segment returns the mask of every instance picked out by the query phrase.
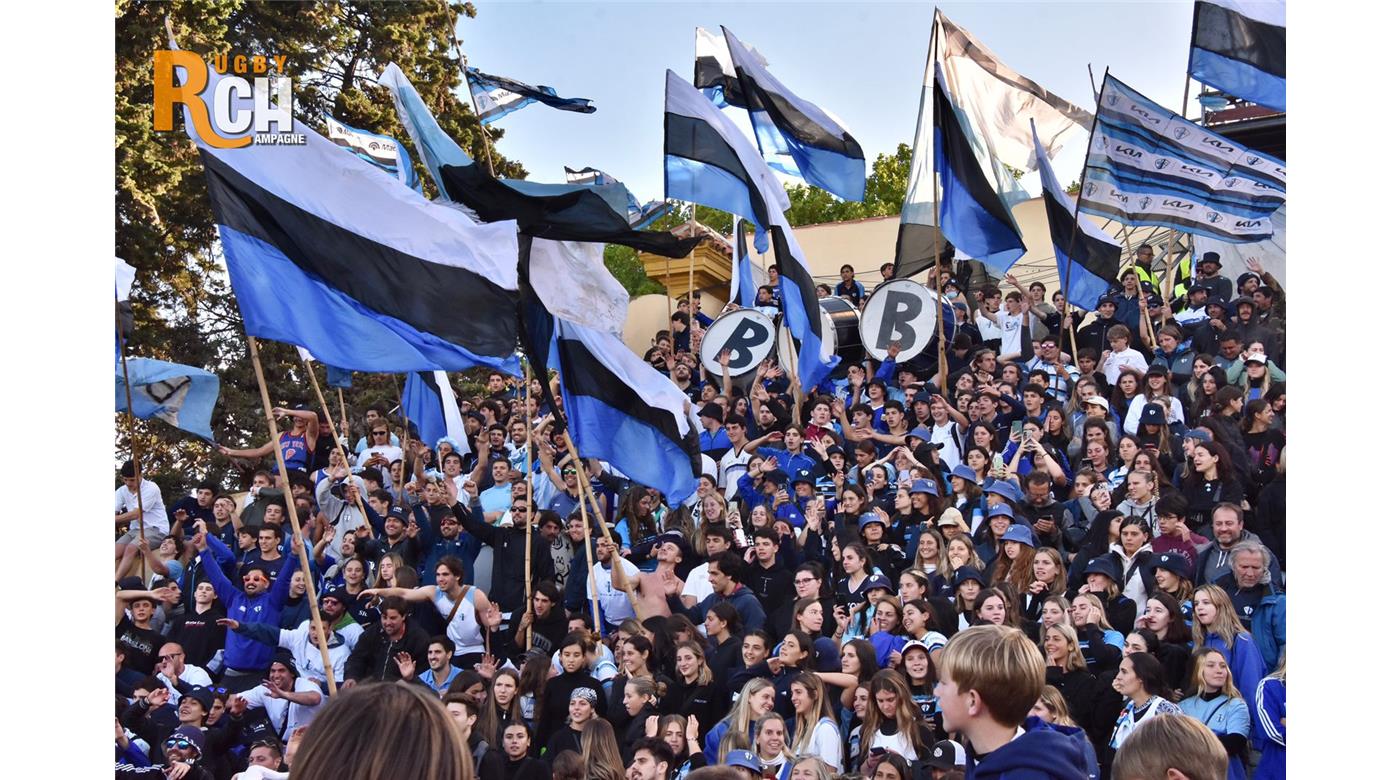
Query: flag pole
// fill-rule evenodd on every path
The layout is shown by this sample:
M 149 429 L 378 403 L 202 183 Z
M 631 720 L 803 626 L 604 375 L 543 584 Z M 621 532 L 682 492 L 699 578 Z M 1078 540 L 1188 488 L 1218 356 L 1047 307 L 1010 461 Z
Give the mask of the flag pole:
M 1090 133 L 1089 145 L 1078 182 L 1081 190 L 1076 194 L 1074 214 L 1072 221 L 1071 244 L 1067 251 L 1067 260 L 1063 283 L 1067 309 L 1069 304 L 1069 287 L 1073 266 L 1073 260 L 1079 236 L 1081 232 L 1078 221 L 1087 172 L 1089 155 L 1092 154 L 1093 140 L 1099 119 L 1098 104 L 1096 110 Z M 1075 335 L 1071 316 L 1070 329 L 1071 345 L 1075 353 L 1072 357 L 1077 361 L 1077 346 L 1075 342 Z M 1110 68 L 1106 67 L 1098 94 L 1101 96 L 1108 77 Z
M 687 345 L 688 349 L 698 351 L 694 342 L 698 321 L 696 317 L 696 308 L 694 298 L 695 249 L 693 245 L 688 256 L 688 281 L 686 293 L 687 312 L 689 319 L 689 324 L 687 328 L 691 343 Z M 698 231 L 698 222 L 696 215 L 698 208 L 698 204 L 692 204 L 690 221 L 691 225 L 691 238 L 695 236 Z
M 588 572 L 587 576 L 588 590 L 595 630 L 601 635 L 604 631 L 600 613 L 598 588 L 593 575 L 594 556 L 591 541 L 591 525 L 588 518 L 588 502 L 584 495 L 588 490 L 584 481 L 583 464 L 576 449 L 570 433 L 566 427 L 564 433 L 565 444 L 579 471 L 580 502 L 579 507 L 583 520 L 585 533 L 585 549 Z M 606 530 L 603 526 L 603 519 L 600 515 L 598 520 L 601 533 Z
M 283 497 L 287 505 L 287 512 L 292 524 L 295 543 L 302 545 L 298 550 L 301 570 L 306 581 L 313 625 L 327 678 L 328 690 L 332 696 L 336 695 L 337 689 L 318 600 L 315 596 L 315 588 L 295 503 L 281 449 L 277 444 L 279 435 L 261 362 L 257 340 L 250 334 L 247 339 L 258 385 L 265 417 L 282 484 Z
M 938 166 L 936 158 L 933 166 L 935 181 L 933 192 L 934 244 L 935 260 L 935 288 L 934 292 L 939 348 L 940 391 L 943 396 L 948 397 L 948 382 L 947 341 L 943 325 L 943 283 L 941 279 L 943 253 L 940 248 L 941 230 L 940 205 L 940 190 L 943 183 L 938 178 Z M 934 68 L 938 68 L 939 42 L 939 22 L 942 12 L 936 9 L 933 25 L 932 42 Z M 932 113 L 933 133 L 937 135 L 938 114 L 936 100 Z M 938 154 L 939 144 L 934 143 L 934 156 Z M 937 89 L 937 77 L 935 73 L 935 89 Z M 970 312 L 970 316 L 976 315 Z
M 400 414 L 403 425 L 403 435 L 400 448 L 402 455 L 400 473 L 398 481 L 398 502 L 404 509 L 408 510 L 408 503 L 405 491 L 410 455 L 408 446 L 410 441 L 410 428 L 411 422 L 407 417 L 406 409 L 403 399 L 403 390 L 401 385 L 398 392 Z M 408 380 L 409 374 L 405 372 L 405 384 Z
M 129 441 L 134 474 L 137 481 L 136 495 L 138 512 L 138 528 L 139 538 L 145 540 L 144 507 L 141 494 L 141 484 L 143 477 L 136 435 L 128 369 L 125 351 L 125 340 L 122 335 L 120 309 L 116 307 L 116 329 L 118 341 L 118 351 L 121 361 L 126 401 L 126 416 Z M 143 578 L 147 566 L 144 554 L 140 558 L 139 568 Z
M 485 124 L 482 120 L 472 90 L 466 56 L 460 42 L 455 35 L 455 17 L 448 25 L 448 39 L 457 55 L 457 62 L 464 78 L 464 84 L 467 90 L 468 102 L 478 123 L 478 128 L 483 138 L 485 146 L 488 171 L 492 178 L 497 178 L 493 160 L 493 145 Z
M 343 433 L 347 437 L 347 441 L 351 434 L 347 416 L 343 393 L 343 388 L 337 387 L 337 392 Z M 347 468 L 350 466 L 347 460 Z
M 302 359 L 315 394 L 323 412 L 329 421 L 331 418 L 328 406 L 312 366 L 309 360 Z M 348 474 L 351 466 L 347 452 L 337 436 L 333 435 L 332 440 L 345 463 Z M 368 521 L 369 515 L 364 506 L 364 499 L 357 488 L 355 492 L 357 506 L 364 518 Z M 343 418 L 343 394 L 342 396 L 342 420 Z
M 530 611 L 525 616 L 533 617 L 532 594 L 532 529 L 534 520 L 533 476 L 532 453 L 534 431 L 531 423 L 527 418 L 526 425 L 527 434 L 526 438 L 525 477 L 527 497 L 525 536 L 525 595 L 523 608 Z M 529 358 L 523 360 L 526 394 L 525 413 L 528 418 L 528 404 L 532 376 Z M 525 650 L 532 648 L 533 618 L 526 625 L 526 633 Z

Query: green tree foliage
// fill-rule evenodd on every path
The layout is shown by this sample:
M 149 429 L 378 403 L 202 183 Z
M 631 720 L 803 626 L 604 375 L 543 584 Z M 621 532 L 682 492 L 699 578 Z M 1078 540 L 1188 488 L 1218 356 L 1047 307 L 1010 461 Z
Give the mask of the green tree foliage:
M 913 151 L 908 144 L 900 144 L 893 155 L 881 154 L 877 156 L 866 182 L 865 200 L 859 202 L 842 201 L 824 190 L 808 185 L 789 185 L 787 189 L 793 207 L 786 213 L 792 226 L 817 224 L 899 214 L 905 198 Z
M 221 375 L 221 391 L 211 427 L 218 441 L 238 448 L 265 441 L 267 433 L 240 318 L 223 270 L 198 153 L 182 131 L 159 133 L 152 128 L 152 52 L 169 47 L 165 26 L 167 17 L 180 47 L 202 54 L 287 55 L 287 72 L 294 78 L 297 119 L 319 130 L 327 113 L 348 124 L 410 142 L 399 126 L 389 95 L 373 81 L 389 62 L 399 63 L 445 130 L 480 160 L 485 156 L 485 138 L 472 110 L 453 93 L 462 79 L 459 58 L 449 38 L 460 16 L 475 17 L 474 6 L 463 2 L 386 3 L 382 2 L 286 3 L 233 0 L 176 0 L 165 3 L 118 1 L 115 8 L 116 254 L 138 269 L 132 299 L 136 328 L 126 353 L 200 366 Z M 158 421 L 136 425 L 136 439 L 147 471 L 176 490 L 207 475 L 224 478 L 231 464 L 205 445 Z M 274 405 L 316 401 L 292 347 L 264 342 L 260 347 Z M 356 389 L 345 396 L 354 417 L 370 402 L 396 406 L 402 376 L 356 374 Z M 117 417 L 117 451 L 123 458 L 130 448 L 124 415 Z M 495 156 L 497 173 L 524 178 L 522 166 Z M 240 465 L 229 486 L 248 480 L 247 464 Z M 329 393 L 332 415 L 339 416 L 334 392 Z M 430 197 L 433 182 L 423 175 Z
M 663 285 L 647 276 L 637 250 L 630 247 L 608 244 L 604 251 L 604 265 L 628 292 L 630 298 L 635 298 L 642 295 L 666 292 Z

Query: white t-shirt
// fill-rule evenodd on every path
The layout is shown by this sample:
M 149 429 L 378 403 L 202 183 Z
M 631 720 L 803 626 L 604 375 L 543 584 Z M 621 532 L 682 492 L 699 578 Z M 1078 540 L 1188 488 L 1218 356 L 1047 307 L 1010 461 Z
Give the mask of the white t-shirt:
M 1024 314 L 1013 315 L 1003 311 L 997 311 L 997 324 L 1001 339 L 999 355 L 1003 356 L 1021 352 L 1021 340 Z
M 247 703 L 249 708 L 263 707 L 279 737 L 284 740 L 299 727 L 309 725 L 326 700 L 319 686 L 304 678 L 298 677 L 295 681 L 293 691 L 297 693 L 315 692 L 321 696 L 321 701 L 313 707 L 294 703 L 282 698 L 273 698 L 265 685 L 260 685 L 239 694 Z
M 158 485 L 148 480 L 142 479 L 139 486 L 144 525 L 146 529 L 159 531 L 166 534 L 171 532 L 165 506 Z M 123 484 L 115 493 L 115 515 L 138 509 L 137 495 Z M 138 528 L 138 523 L 134 522 L 130 524 L 133 529 Z
M 212 686 L 212 681 L 206 670 L 191 664 L 186 664 L 183 671 L 178 676 L 179 680 L 188 684 L 207 687 Z M 173 681 L 162 673 L 157 673 L 157 677 L 167 688 L 170 692 L 170 702 L 178 705 L 181 695 L 175 686 Z
M 843 746 L 839 730 L 834 721 L 829 718 L 822 718 L 812 733 L 810 741 L 807 745 L 797 747 L 794 752 L 800 755 L 815 755 L 821 758 L 823 762 L 838 769 L 842 767 L 841 754 Z
M 731 447 L 722 457 L 719 463 L 717 478 L 717 485 L 724 490 L 725 501 L 733 500 L 737 490 L 738 479 L 747 471 L 747 465 L 753 455 Z
M 359 454 L 356 463 L 356 467 L 364 467 L 366 463 L 372 455 L 377 453 L 383 455 L 385 459 L 392 463 L 397 460 L 403 460 L 403 452 L 401 448 L 397 446 L 385 445 L 378 445 L 367 448 Z
M 941 442 L 945 445 L 939 451 L 939 458 L 951 469 L 962 464 L 961 448 L 961 439 L 956 422 L 950 419 L 942 425 L 935 424 L 931 417 L 929 421 L 924 427 L 930 432 L 930 443 L 936 443 Z
M 605 621 L 613 625 L 619 624 L 627 618 L 635 617 L 635 613 L 625 591 L 613 588 L 611 570 L 604 568 L 601 562 L 595 562 L 592 573 L 599 597 L 599 605 Z M 613 565 L 622 565 L 625 576 L 632 577 L 639 575 L 639 569 L 629 561 L 615 554 L 613 560 Z
M 1144 375 L 1148 369 L 1147 362 L 1141 353 L 1131 348 L 1127 348 L 1121 352 L 1108 352 L 1103 367 L 1104 376 L 1110 386 L 1116 385 L 1121 371 L 1124 367 L 1133 368 Z
M 713 594 L 713 587 L 708 577 L 708 565 L 696 565 L 689 573 L 686 578 L 681 595 L 695 597 L 697 605 Z M 703 620 L 697 627 L 701 634 L 705 633 Z

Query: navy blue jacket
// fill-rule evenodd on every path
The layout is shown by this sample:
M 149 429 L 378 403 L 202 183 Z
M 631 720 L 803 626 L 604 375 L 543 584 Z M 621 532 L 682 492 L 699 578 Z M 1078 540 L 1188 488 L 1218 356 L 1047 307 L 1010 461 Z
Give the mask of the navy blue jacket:
M 1008 780 L 1082 780 L 1090 775 L 1091 769 L 1086 764 L 1086 757 L 1080 741 L 1058 728 L 1046 724 L 1036 717 L 1031 717 L 1024 723 L 1025 733 L 984 757 L 967 774 L 968 780 L 988 780 L 992 778 L 1004 778 Z
M 282 568 L 268 589 L 256 597 L 250 597 L 243 589 L 232 584 L 217 564 L 213 565 L 216 550 L 231 557 L 230 553 L 217 538 L 211 536 L 207 538 L 209 549 L 200 553 L 199 558 L 205 564 L 209 579 L 222 603 L 226 606 L 228 616 L 243 623 L 263 623 L 276 626 L 280 623 L 282 610 L 288 595 L 292 572 L 300 568 L 295 556 L 287 555 Z M 224 662 L 226 668 L 247 672 L 263 672 L 272 660 L 274 650 L 248 637 L 240 635 L 230 630 L 226 637 Z

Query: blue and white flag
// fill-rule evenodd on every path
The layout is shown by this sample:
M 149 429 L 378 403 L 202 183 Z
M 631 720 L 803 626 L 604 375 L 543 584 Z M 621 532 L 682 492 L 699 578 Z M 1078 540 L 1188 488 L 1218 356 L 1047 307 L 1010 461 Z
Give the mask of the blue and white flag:
M 215 374 L 195 367 L 146 358 L 129 358 L 126 362 L 126 371 L 130 378 L 131 414 L 140 419 L 159 419 L 175 427 L 211 442 L 213 438 L 210 422 L 219 391 L 219 379 Z M 116 412 L 127 412 L 126 393 L 127 386 L 120 362 L 116 366 Z
M 209 195 L 233 289 L 249 335 L 304 346 L 327 363 L 347 369 L 381 372 L 489 367 L 517 374 L 515 315 L 519 247 L 515 223 L 478 224 L 456 208 L 432 203 L 298 121 L 292 129 L 306 138 L 306 146 L 253 145 L 228 149 L 212 148 L 199 137 L 186 108 L 185 125 L 199 149 L 205 169 Z M 205 99 L 210 111 L 222 76 L 209 68 Z M 238 110 L 252 110 L 252 98 L 236 98 Z
M 1106 72 L 1080 197 L 1080 210 L 1133 225 L 1161 226 L 1238 243 L 1261 241 L 1272 234 L 1270 215 L 1285 203 L 1286 164 L 1189 121 L 1151 101 Z
M 752 261 L 749 254 L 745 231 L 746 222 L 735 216 L 732 240 L 733 266 L 732 270 L 730 302 L 745 308 L 754 307 L 760 276 L 766 284 L 766 278 L 760 266 Z
M 764 252 L 771 245 L 778 270 L 780 296 L 784 305 L 784 320 L 799 348 L 797 379 L 803 387 L 811 388 L 819 384 L 839 361 L 822 343 L 819 298 L 803 254 L 784 213 L 790 205 L 786 193 L 751 144 L 728 118 L 683 78 L 667 70 L 664 147 L 667 197 L 684 200 L 723 210 L 752 221 L 755 226 L 755 247 Z
M 461 453 L 467 451 L 469 440 L 465 430 L 457 398 L 445 371 L 416 371 L 407 373 L 402 400 L 405 414 L 417 428 L 420 440 L 432 446 L 445 439 L 452 443 L 454 451 Z
M 690 497 L 702 472 L 698 433 L 701 425 L 685 394 L 668 378 L 643 361 L 617 336 L 552 316 L 534 295 L 528 280 L 524 284 L 522 321 L 526 350 L 537 372 L 550 368 L 558 372 L 564 413 L 580 456 L 602 459 L 633 481 L 658 490 L 672 507 Z
M 675 207 L 671 202 L 663 199 L 650 201 L 642 206 L 638 215 L 631 223 L 631 227 L 635 230 L 642 230 L 668 214 Z
M 353 372 L 326 364 L 325 366 L 328 386 L 345 389 L 351 389 L 353 382 Z M 300 357 L 306 362 L 316 362 L 315 356 L 304 347 L 298 345 L 296 348 Z
M 1001 276 L 1026 250 L 1011 214 L 1011 207 L 1028 196 L 1008 169 L 1034 170 L 1037 164 L 1028 123 L 1033 119 L 1052 159 L 1067 140 L 1088 130 L 1092 116 L 1016 71 L 964 29 L 936 10 L 928 49 L 911 168 L 896 249 L 896 276 L 907 276 L 932 266 L 946 247 L 937 237 L 950 242 L 966 256 L 982 261 L 994 275 Z M 935 191 L 939 192 L 938 214 L 934 213 Z
M 421 185 L 404 146 L 394 138 L 351 127 L 326 114 L 327 138 L 336 144 L 396 178 L 411 189 L 421 191 Z
M 1286 5 L 1284 0 L 1197 0 L 1194 13 L 1189 68 L 1190 76 L 1227 94 L 1282 111 L 1286 111 Z
M 866 180 L 864 154 L 859 144 L 839 120 L 824 109 L 797 96 L 771 74 L 760 59 L 726 27 L 722 29 L 744 101 L 740 106 L 748 109 L 759 146 L 769 164 L 786 173 L 795 172 L 807 182 L 848 201 L 863 201 Z
M 486 74 L 474 68 L 468 68 L 468 81 L 475 106 L 482 123 L 494 122 L 507 114 L 538 101 L 557 109 L 581 113 L 594 113 L 596 109 L 587 98 L 560 98 L 553 88 L 541 85 L 533 86 L 510 78 Z
M 470 156 L 443 131 L 400 68 L 391 62 L 380 76 L 379 83 L 390 89 L 401 122 L 417 148 L 424 164 L 444 197 L 471 210 L 477 219 L 490 223 L 514 219 L 522 233 L 550 240 L 613 243 L 672 258 L 685 257 L 701 238 L 682 239 L 664 231 L 644 231 L 629 222 L 626 189 L 619 183 L 589 184 L 551 184 L 495 178 L 482 166 L 474 163 Z
M 1032 131 L 1038 157 L 1044 201 L 1061 284 L 1070 303 L 1087 311 L 1095 309 L 1099 298 L 1106 293 L 1116 277 L 1121 255 L 1120 245 L 1101 228 L 1086 216 L 1080 215 L 1076 225 L 1074 208 L 1058 183 L 1048 156 L 1040 143 L 1032 121 Z

